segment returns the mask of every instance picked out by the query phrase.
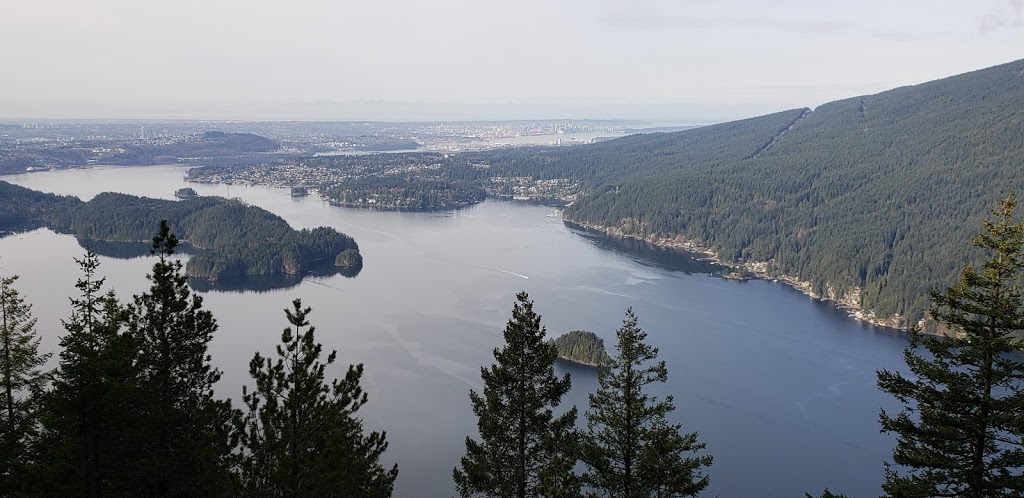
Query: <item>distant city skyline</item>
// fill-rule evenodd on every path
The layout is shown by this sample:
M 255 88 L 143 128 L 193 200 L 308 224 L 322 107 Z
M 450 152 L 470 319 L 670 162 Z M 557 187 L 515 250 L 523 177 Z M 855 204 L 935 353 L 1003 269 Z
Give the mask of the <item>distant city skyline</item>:
M 1024 0 L 976 0 L 823 2 L 806 0 L 742 1 L 680 0 L 522 0 L 514 2 L 376 0 L 372 2 L 233 0 L 182 0 L 160 3 L 125 0 L 15 0 L 0 17 L 0 119 L 436 120 L 586 118 L 639 119 L 680 123 L 707 123 L 802 107 L 927 81 L 1024 58 Z

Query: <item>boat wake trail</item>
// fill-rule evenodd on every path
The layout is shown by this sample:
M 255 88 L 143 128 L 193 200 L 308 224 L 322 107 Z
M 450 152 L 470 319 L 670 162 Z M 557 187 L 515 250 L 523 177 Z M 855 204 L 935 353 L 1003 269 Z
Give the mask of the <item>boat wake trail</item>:
M 322 282 L 310 279 L 307 280 L 307 282 L 325 287 L 336 290 L 341 292 L 345 292 L 345 290 L 341 288 Z
M 492 271 L 498 272 L 518 277 L 524 279 L 528 279 L 529 277 L 525 275 L 501 268 L 465 262 L 455 261 L 429 256 L 421 253 L 420 256 L 426 259 L 457 265 L 470 267 Z
M 524 279 L 528 279 L 528 276 L 517 273 L 507 270 L 488 266 L 480 265 L 470 265 L 475 266 L 481 268 L 499 272 L 519 277 Z
M 365 227 L 349 223 L 342 222 L 338 225 L 351 228 L 355 230 L 363 231 L 383 235 L 389 237 L 400 239 L 408 239 L 408 236 L 395 233 L 387 232 L 370 228 Z

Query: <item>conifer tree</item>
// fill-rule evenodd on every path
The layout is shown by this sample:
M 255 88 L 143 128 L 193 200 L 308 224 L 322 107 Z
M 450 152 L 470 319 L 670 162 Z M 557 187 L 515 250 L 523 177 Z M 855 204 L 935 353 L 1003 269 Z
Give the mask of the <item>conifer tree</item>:
M 51 355 L 38 353 L 40 339 L 35 328 L 36 320 L 31 313 L 31 305 L 26 302 L 14 285 L 18 276 L 0 277 L 0 388 L 2 399 L 0 403 L 0 495 L 7 496 L 23 493 L 27 485 L 25 478 L 28 467 L 34 460 L 32 452 L 38 431 L 38 416 L 40 401 L 48 376 L 40 369 Z
M 681 434 L 681 425 L 668 423 L 666 416 L 675 409 L 671 395 L 662 400 L 643 392 L 646 385 L 667 380 L 667 370 L 663 360 L 652 364 L 659 350 L 645 343 L 647 334 L 637 326 L 637 318 L 630 307 L 621 328 L 617 332 L 617 355 L 613 358 L 611 368 L 599 372 L 599 390 L 590 395 L 590 407 L 586 413 L 588 427 L 583 450 L 583 460 L 588 469 L 585 478 L 587 485 L 604 496 L 619 498 L 694 496 L 709 485 L 709 478 L 701 469 L 712 464 L 712 457 L 708 455 L 692 456 L 706 446 L 698 441 L 696 433 Z
M 315 329 L 306 318 L 312 309 L 302 307 L 301 300 L 295 298 L 292 309 L 284 310 L 290 327 L 285 328 L 276 350 L 277 358 L 274 362 L 257 352 L 250 363 L 250 374 L 257 385 L 251 393 L 243 386 L 243 400 L 249 412 L 235 422 L 240 443 L 237 467 L 241 494 L 253 496 L 345 496 L 374 498 L 390 496 L 398 473 L 397 465 L 387 470 L 378 461 L 388 446 L 385 432 L 364 434 L 362 423 L 355 412 L 367 402 L 367 395 L 359 385 L 364 365 L 350 365 L 344 379 L 325 382 L 325 368 L 335 362 L 338 353 L 332 351 L 322 363 L 322 345 L 315 341 Z
M 150 430 L 143 440 L 143 455 L 137 488 L 140 493 L 155 496 L 179 496 L 222 495 L 230 483 L 228 461 L 232 447 L 229 438 L 232 415 L 229 402 L 214 399 L 213 387 L 222 373 L 213 367 L 207 350 L 217 326 L 213 315 L 202 307 L 202 298 L 191 293 L 180 261 L 170 259 L 179 240 L 170 231 L 166 221 L 162 221 L 158 235 L 153 240 L 152 253 L 159 258 L 147 278 L 152 282 L 149 291 L 135 297 L 129 309 L 129 330 L 138 343 L 141 393 L 144 410 L 144 426 Z
M 886 370 L 878 371 L 878 388 L 897 397 L 906 406 L 894 416 L 882 411 L 880 417 L 882 431 L 896 434 L 897 441 L 891 463 L 886 463 L 885 495 L 902 497 L 951 496 L 975 497 L 1024 496 L 1024 444 L 1024 364 L 1020 359 L 1021 342 L 1013 335 L 1024 328 L 1020 284 L 1023 266 L 1024 225 L 1012 221 L 1016 198 L 1012 192 L 992 212 L 992 218 L 984 223 L 984 231 L 971 242 L 988 256 L 979 269 L 968 265 L 962 272 L 959 282 L 942 292 L 933 292 L 931 316 L 949 330 L 948 337 L 926 336 L 915 331 L 903 355 L 912 376 Z
M 136 346 L 132 337 L 126 333 L 125 310 L 112 290 L 103 293 L 104 278 L 97 277 L 99 258 L 90 250 L 82 259 L 76 259 L 84 274 L 75 284 L 81 296 L 71 299 L 72 315 L 62 322 L 67 333 L 61 340 L 60 365 L 54 373 L 53 389 L 46 397 L 42 419 L 44 429 L 40 444 L 41 457 L 36 470 L 43 477 L 37 485 L 48 494 L 58 495 L 101 496 L 113 494 L 130 494 L 131 490 L 124 487 L 130 478 L 135 458 L 128 440 L 138 434 Z
M 466 453 L 461 460 L 461 467 L 453 470 L 453 477 L 460 496 L 516 497 L 520 498 L 541 496 L 558 497 L 579 496 L 580 482 L 572 470 L 578 458 L 575 449 L 573 428 L 577 414 L 575 406 L 558 416 L 553 413 L 571 384 L 569 374 L 559 379 L 554 372 L 554 364 L 557 354 L 555 346 L 545 340 L 545 330 L 541 325 L 541 317 L 533 311 L 533 303 L 525 292 L 520 292 L 504 332 L 505 346 L 494 350 L 495 363 L 480 370 L 484 385 L 482 395 L 471 389 L 470 398 L 474 413 L 478 419 L 479 441 L 466 437 Z

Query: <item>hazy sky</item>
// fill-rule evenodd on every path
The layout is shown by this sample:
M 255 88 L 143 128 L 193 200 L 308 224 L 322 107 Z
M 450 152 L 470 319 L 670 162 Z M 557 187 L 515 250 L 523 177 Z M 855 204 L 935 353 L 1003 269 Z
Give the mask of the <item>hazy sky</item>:
M 1024 58 L 1024 0 L 785 0 L 763 1 L 695 0 L 73 0 L 5 0 L 0 17 L 0 118 L 211 118 L 428 119 L 435 114 L 452 117 L 678 117 L 680 121 L 735 117 L 805 106 L 929 80 Z

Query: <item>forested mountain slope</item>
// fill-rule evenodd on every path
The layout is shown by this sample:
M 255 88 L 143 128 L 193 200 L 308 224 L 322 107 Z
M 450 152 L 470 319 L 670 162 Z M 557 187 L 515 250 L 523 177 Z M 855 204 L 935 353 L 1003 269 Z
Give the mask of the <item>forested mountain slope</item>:
M 913 324 L 924 315 L 930 290 L 953 284 L 957 269 L 976 255 L 964 252 L 988 208 L 1010 190 L 1024 187 L 1024 61 L 1018 61 L 945 79 L 825 104 L 803 117 L 796 111 L 668 134 L 637 136 L 547 154 L 542 164 L 531 151 L 516 159 L 496 158 L 496 164 L 533 161 L 550 175 L 578 175 L 592 190 L 564 211 L 568 220 L 615 229 L 648 239 L 685 239 L 716 252 L 725 262 L 766 262 L 769 273 L 790 275 L 807 282 L 811 291 L 872 310 L 895 326 Z

